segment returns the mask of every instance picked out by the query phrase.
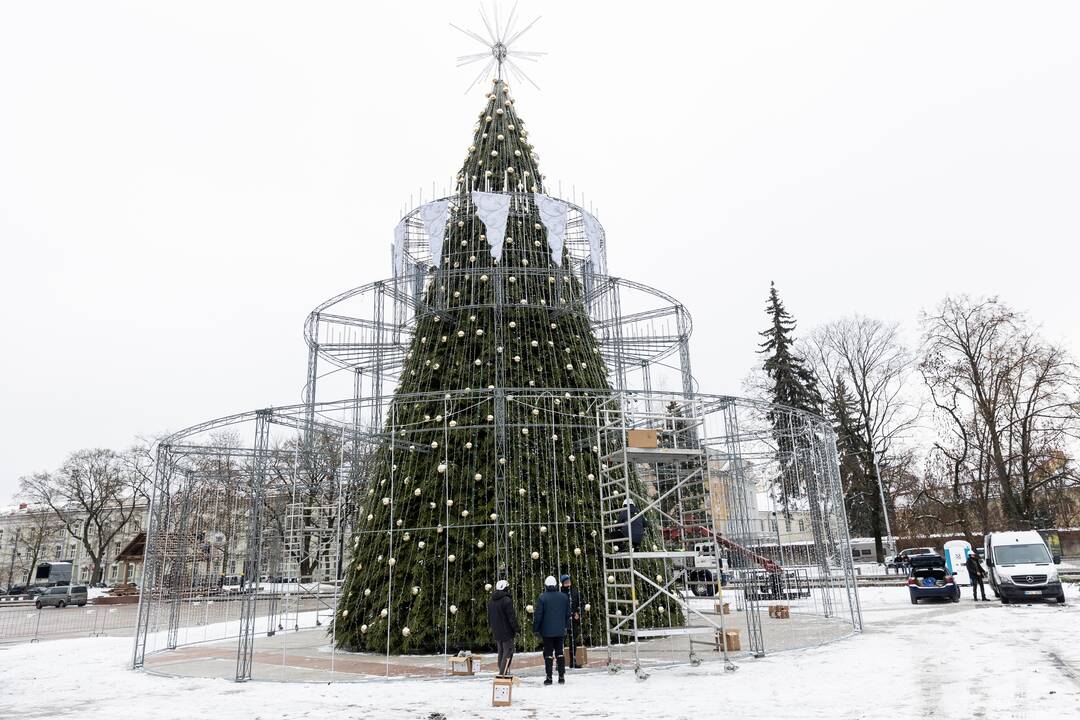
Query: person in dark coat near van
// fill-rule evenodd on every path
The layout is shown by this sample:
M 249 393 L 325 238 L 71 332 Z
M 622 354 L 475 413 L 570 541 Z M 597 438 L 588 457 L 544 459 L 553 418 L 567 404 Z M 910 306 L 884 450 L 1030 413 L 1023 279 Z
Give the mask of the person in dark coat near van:
M 521 631 L 508 589 L 508 582 L 500 579 L 496 584 L 489 601 L 487 610 L 490 628 L 497 647 L 499 675 L 509 675 L 509 671 L 514 652 L 515 637 Z
M 536 634 L 542 637 L 546 676 L 545 685 L 552 685 L 552 675 L 553 663 L 557 665 L 559 684 L 565 683 L 564 637 L 571 619 L 569 596 L 559 591 L 556 579 L 549 575 L 545 580 L 545 590 L 540 595 L 534 608 L 533 629 Z
M 627 524 L 629 524 L 629 531 L 630 541 L 635 552 L 639 551 L 641 543 L 644 538 L 646 523 L 644 515 L 634 517 L 639 511 L 633 500 L 627 499 L 624 503 L 624 509 L 618 516 L 617 522 L 608 535 L 612 538 L 627 538 Z
M 981 564 L 978 556 L 975 552 L 971 552 L 965 562 L 973 590 L 973 600 L 978 601 L 978 591 L 981 590 L 983 601 L 987 601 L 983 579 L 985 576 L 985 571 Z

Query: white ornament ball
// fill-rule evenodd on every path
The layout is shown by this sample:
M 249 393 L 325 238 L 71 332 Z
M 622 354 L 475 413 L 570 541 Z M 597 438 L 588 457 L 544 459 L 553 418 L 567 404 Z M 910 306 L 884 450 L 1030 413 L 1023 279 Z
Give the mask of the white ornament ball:
M 477 541 L 477 547 L 478 549 L 482 549 L 485 545 L 485 543 L 481 540 L 482 541 Z
M 411 594 L 416 595 L 419 593 L 420 589 L 418 586 L 413 586 L 411 589 Z
M 539 554 L 536 550 L 531 553 L 531 557 L 534 561 L 535 560 L 539 559 Z
M 392 557 L 387 560 L 387 564 L 392 567 L 396 564 L 396 559 Z
M 490 591 L 492 590 L 492 586 L 490 583 L 486 583 L 484 586 L 485 591 L 491 592 Z
M 474 481 L 480 481 L 484 478 L 483 477 L 481 473 L 478 473 L 474 474 Z
M 361 628 L 361 632 L 366 634 L 366 633 L 368 629 L 368 625 L 366 624 L 362 624 L 360 630 Z
M 419 541 L 416 546 L 420 549 L 424 549 L 426 545 L 427 544 L 423 541 Z
M 388 615 L 388 610 L 385 608 L 383 608 L 380 613 L 381 618 L 386 618 Z
M 580 548 L 575 547 L 573 551 L 575 556 L 579 556 L 583 553 L 582 552 L 581 548 Z
M 451 563 L 455 562 L 456 558 L 456 556 L 452 554 L 448 556 L 447 560 Z
M 590 603 L 586 603 L 584 607 L 585 611 L 590 611 L 591 609 L 591 605 Z
M 370 596 L 371 592 L 372 591 L 368 588 L 366 588 L 363 593 L 365 597 L 366 597 Z
M 439 473 L 445 473 L 447 467 L 445 463 L 440 463 L 437 467 L 438 474 Z
M 547 531 L 547 526 L 542 525 L 539 529 L 541 533 L 546 533 Z
M 407 627 L 403 627 L 401 632 L 404 637 L 408 637 L 411 633 L 411 630 L 406 626 Z
M 456 614 L 457 610 L 457 606 L 455 605 L 450 605 L 449 608 L 449 612 L 452 614 Z
M 534 606 L 530 604 L 528 604 L 525 609 L 527 613 L 532 614 L 534 610 Z
M 526 491 L 524 488 L 520 488 L 519 490 L 519 494 L 520 496 L 524 496 L 526 495 Z
M 614 575 L 610 575 L 608 576 L 607 577 L 607 581 L 610 585 L 611 584 L 615 582 L 615 577 Z

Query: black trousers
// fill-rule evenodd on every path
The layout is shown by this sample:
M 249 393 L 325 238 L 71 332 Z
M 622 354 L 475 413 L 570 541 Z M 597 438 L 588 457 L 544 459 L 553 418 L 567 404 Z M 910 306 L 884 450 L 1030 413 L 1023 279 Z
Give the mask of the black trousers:
M 545 637 L 543 639 L 543 655 L 545 659 L 554 657 L 557 658 L 563 658 L 564 654 L 564 637 Z
M 581 640 L 581 625 L 580 621 L 572 621 L 568 627 L 570 643 L 570 667 L 573 668 L 577 667 L 576 654 L 576 649 Z
M 971 580 L 974 600 L 978 600 L 978 594 L 981 590 L 983 600 L 987 600 L 983 579 L 980 577 L 972 577 Z
M 498 657 L 498 666 L 500 675 L 508 675 L 510 666 L 514 653 L 514 639 L 496 642 Z

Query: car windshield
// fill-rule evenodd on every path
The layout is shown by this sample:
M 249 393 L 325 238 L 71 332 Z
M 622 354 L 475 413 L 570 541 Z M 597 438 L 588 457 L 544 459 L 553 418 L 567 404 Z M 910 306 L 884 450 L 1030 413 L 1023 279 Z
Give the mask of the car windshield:
M 1011 545 L 998 546 L 994 550 L 996 562 L 1001 565 L 1050 563 L 1051 559 L 1045 545 L 1039 542 L 1038 544 Z

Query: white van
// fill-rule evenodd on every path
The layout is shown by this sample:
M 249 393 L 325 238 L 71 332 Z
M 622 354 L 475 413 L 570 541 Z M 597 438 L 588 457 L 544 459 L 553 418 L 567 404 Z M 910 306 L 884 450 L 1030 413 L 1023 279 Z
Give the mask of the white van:
M 1060 558 L 1053 558 L 1041 535 L 1034 531 L 998 532 L 987 534 L 984 541 L 985 557 L 990 585 L 1003 604 L 1034 599 L 1056 599 L 1060 604 L 1065 602 L 1064 592 L 1054 564 L 1060 562 Z

